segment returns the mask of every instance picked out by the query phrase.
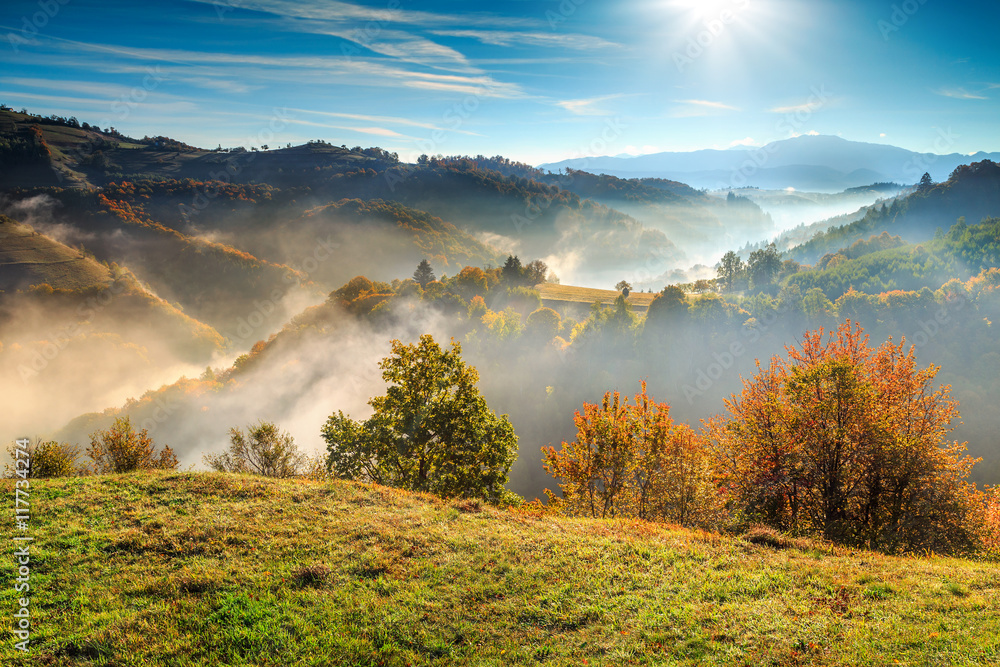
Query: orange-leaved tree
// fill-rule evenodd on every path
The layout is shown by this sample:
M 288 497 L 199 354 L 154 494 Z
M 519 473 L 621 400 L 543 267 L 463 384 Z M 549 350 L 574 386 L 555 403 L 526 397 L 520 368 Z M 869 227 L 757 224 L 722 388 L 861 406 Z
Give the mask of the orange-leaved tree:
M 721 516 L 722 506 L 714 479 L 714 462 L 701 437 L 684 425 L 675 425 L 669 416 L 669 405 L 657 402 L 648 395 L 644 381 L 632 405 L 617 392 L 606 392 L 601 404 L 584 404 L 582 413 L 577 411 L 574 418 L 578 433 L 574 442 L 563 442 L 561 449 L 543 448 L 545 469 L 560 481 L 561 497 L 546 489 L 550 502 L 568 514 L 596 517 L 632 517 L 704 526 L 715 525 Z
M 807 331 L 800 346 L 787 346 L 787 358 L 774 357 L 768 369 L 760 366 L 752 379 L 745 379 L 742 393 L 725 401 L 729 414 L 710 421 L 710 433 L 724 472 L 723 483 L 744 518 L 798 534 L 816 534 L 836 542 L 892 551 L 916 550 L 963 551 L 979 548 L 984 497 L 966 480 L 975 461 L 964 454 L 965 444 L 946 440 L 952 422 L 958 420 L 958 402 L 950 396 L 950 386 L 932 386 L 938 367 L 917 368 L 913 348 L 888 341 L 873 350 L 861 327 L 846 320 L 835 332 Z

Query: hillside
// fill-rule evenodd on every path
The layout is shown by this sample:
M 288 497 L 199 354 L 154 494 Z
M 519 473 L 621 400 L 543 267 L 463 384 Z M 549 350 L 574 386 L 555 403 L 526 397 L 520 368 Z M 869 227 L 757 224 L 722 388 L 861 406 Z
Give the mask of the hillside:
M 84 254 L 35 231 L 30 227 L 0 214 L 0 292 L 12 291 L 39 284 L 46 283 L 55 288 L 76 290 L 109 283 L 111 279 L 108 269 L 92 258 Z
M 739 539 L 645 523 L 554 518 L 530 510 L 499 510 L 470 501 L 452 503 L 382 487 L 336 482 L 285 481 L 209 473 L 158 473 L 32 481 L 30 544 L 33 627 L 30 660 L 17 659 L 8 623 L 2 631 L 3 664 L 92 665 L 475 665 L 770 664 L 774 665 L 923 664 L 984 665 L 998 659 L 1000 573 L 992 564 L 934 557 L 901 558 L 785 540 L 782 548 L 767 545 L 768 535 Z M 7 581 L 14 581 L 16 563 L 4 558 L 0 570 Z M 17 593 L 6 586 L 0 596 L 9 609 Z
M 938 229 L 947 230 L 961 217 L 965 217 L 970 224 L 974 224 L 986 217 L 1000 215 L 1000 167 L 989 159 L 957 168 L 946 181 L 930 185 L 879 207 L 871 206 L 860 219 L 816 233 L 812 239 L 789 250 L 789 257 L 804 262 L 814 262 L 828 252 L 832 252 L 872 235 L 885 231 L 900 235 L 909 242 L 922 242 L 934 237 Z

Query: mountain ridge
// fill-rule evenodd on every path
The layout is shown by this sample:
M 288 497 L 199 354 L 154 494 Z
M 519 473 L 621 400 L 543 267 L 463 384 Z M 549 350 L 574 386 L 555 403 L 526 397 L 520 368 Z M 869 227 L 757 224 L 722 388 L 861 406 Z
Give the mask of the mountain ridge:
M 831 192 L 881 181 L 915 183 L 926 171 L 936 180 L 945 180 L 956 167 L 973 161 L 1000 160 L 1000 152 L 989 153 L 980 151 L 972 155 L 921 153 L 891 145 L 854 141 L 831 135 L 803 135 L 771 142 L 760 147 L 733 149 L 704 149 L 686 152 L 663 152 L 625 158 L 606 156 L 571 159 L 537 165 L 541 169 L 556 171 L 567 169 L 584 169 L 626 178 L 659 177 L 685 182 L 695 187 L 721 189 L 749 186 L 772 189 L 790 188 Z M 949 145 L 949 135 L 942 133 L 939 140 Z

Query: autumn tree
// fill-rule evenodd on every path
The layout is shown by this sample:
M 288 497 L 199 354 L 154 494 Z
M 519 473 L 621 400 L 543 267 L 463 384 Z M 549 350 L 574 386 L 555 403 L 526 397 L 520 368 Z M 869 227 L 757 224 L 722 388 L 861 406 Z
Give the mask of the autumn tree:
M 423 287 L 425 290 L 428 284 L 436 279 L 435 275 L 431 266 L 427 259 L 423 259 L 418 265 L 413 275 L 413 279 Z
M 938 367 L 917 368 L 914 351 L 890 340 L 873 350 L 861 327 L 848 321 L 827 335 L 822 329 L 805 333 L 800 346 L 787 347 L 787 358 L 777 357 L 744 383 L 743 391 L 725 402 L 729 414 L 712 422 L 711 431 L 725 471 L 725 482 L 739 511 L 749 519 L 794 533 L 820 535 L 831 541 L 889 551 L 924 549 L 959 551 L 973 548 L 977 531 L 974 519 L 982 499 L 966 479 L 975 461 L 963 454 L 966 445 L 946 440 L 959 407 L 946 386 L 932 386 Z
M 541 260 L 537 259 L 530 262 L 523 267 L 523 282 L 528 286 L 533 286 L 547 282 L 549 271 L 547 264 Z
M 685 425 L 675 425 L 669 415 L 670 407 L 648 396 L 644 381 L 632 405 L 617 392 L 607 392 L 600 404 L 586 404 L 574 416 L 578 436 L 571 443 L 563 442 L 561 449 L 543 448 L 543 462 L 546 470 L 559 480 L 561 496 L 547 490 L 550 502 L 568 514 L 596 517 L 632 517 L 704 526 L 715 525 L 722 516 L 722 507 L 714 480 L 714 459 L 701 438 Z
M 509 500 L 512 496 L 503 488 L 517 452 L 517 438 L 507 415 L 499 416 L 489 409 L 477 387 L 478 371 L 461 360 L 461 346 L 453 340 L 451 350 L 442 350 L 430 335 L 422 335 L 418 344 L 406 345 L 397 340 L 392 341 L 392 355 L 381 361 L 382 377 L 389 385 L 385 395 L 369 400 L 375 414 L 360 424 L 341 412 L 331 415 L 321 431 L 328 446 L 328 467 L 337 477 L 373 481 L 380 484 L 433 493 L 445 497 L 477 497 L 493 502 Z
M 149 437 L 147 429 L 135 432 L 129 417 L 118 417 L 108 429 L 97 431 L 91 435 L 91 441 L 86 453 L 93 461 L 95 473 L 126 473 L 140 470 L 163 469 L 176 469 L 179 461 L 170 446 L 164 446 L 157 454 L 152 438 Z
M 234 427 L 230 429 L 230 446 L 222 453 L 204 455 L 203 460 L 208 466 L 217 472 L 247 473 L 279 478 L 293 477 L 303 471 L 307 459 L 299 450 L 290 434 L 283 432 L 273 423 L 262 421 L 248 426 L 245 434 L 241 429 Z

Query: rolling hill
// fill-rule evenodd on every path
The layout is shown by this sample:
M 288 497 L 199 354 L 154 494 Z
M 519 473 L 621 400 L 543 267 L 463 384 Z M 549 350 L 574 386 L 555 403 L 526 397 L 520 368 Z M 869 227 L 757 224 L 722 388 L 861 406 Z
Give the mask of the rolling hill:
M 501 510 L 472 501 L 451 502 L 374 485 L 286 480 L 208 473 L 158 472 L 53 480 L 31 485 L 34 513 L 31 522 L 32 664 L 240 665 L 495 665 L 752 664 L 797 665 L 921 664 L 986 665 L 998 660 L 1000 575 L 993 564 L 941 557 L 892 557 L 785 538 L 761 530 L 731 537 L 640 522 L 569 519 L 542 514 L 536 506 Z M 10 624 L 1 631 L 3 663 L 19 664 Z M 13 581 L 18 564 L 5 558 L 0 573 Z M 17 593 L 7 586 L 0 597 L 11 606 Z

